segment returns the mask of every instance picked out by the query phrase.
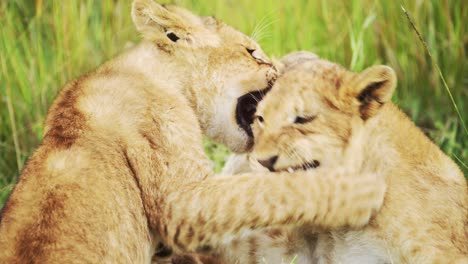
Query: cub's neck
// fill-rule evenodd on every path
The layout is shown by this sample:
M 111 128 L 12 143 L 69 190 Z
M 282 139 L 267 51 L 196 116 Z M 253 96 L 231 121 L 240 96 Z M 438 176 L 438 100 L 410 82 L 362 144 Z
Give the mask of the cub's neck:
M 397 107 L 391 103 L 386 103 L 375 116 L 366 121 L 365 128 L 365 138 L 363 151 L 364 157 L 364 167 L 368 170 L 383 172 L 387 172 L 393 170 L 404 169 L 413 170 L 416 166 L 425 166 L 429 163 L 434 163 L 442 162 L 442 159 L 447 159 L 441 150 L 424 135 L 424 133 Z M 437 164 L 429 164 L 432 166 L 437 166 Z

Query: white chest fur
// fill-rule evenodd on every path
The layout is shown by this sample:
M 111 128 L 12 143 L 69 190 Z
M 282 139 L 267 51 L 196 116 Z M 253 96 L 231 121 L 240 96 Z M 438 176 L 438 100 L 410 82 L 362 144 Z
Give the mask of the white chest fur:
M 349 231 L 347 232 L 333 232 L 332 234 L 325 236 L 321 236 L 318 241 L 317 251 L 316 252 L 319 257 L 318 263 L 321 264 L 329 263 L 328 260 L 332 260 L 329 262 L 335 264 L 376 264 L 399 263 L 392 261 L 389 253 L 385 248 L 384 242 L 367 237 L 363 231 Z M 328 244 L 328 252 L 324 251 Z

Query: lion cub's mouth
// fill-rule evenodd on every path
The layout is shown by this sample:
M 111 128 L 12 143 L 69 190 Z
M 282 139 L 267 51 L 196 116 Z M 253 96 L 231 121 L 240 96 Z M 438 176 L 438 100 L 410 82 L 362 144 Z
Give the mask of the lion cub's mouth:
M 299 170 L 303 170 L 305 171 L 307 170 L 316 168 L 320 166 L 320 162 L 316 160 L 313 160 L 313 161 L 296 166 L 286 167 L 288 168 L 277 169 L 274 171 L 286 171 L 290 173 L 292 173 Z
M 235 115 L 237 124 L 243 129 L 250 138 L 253 138 L 253 134 L 251 126 L 254 120 L 254 116 L 257 108 L 258 103 L 262 100 L 265 95 L 271 88 L 272 83 L 266 89 L 258 91 L 248 93 L 238 98 L 238 101 L 236 107 L 236 111 Z

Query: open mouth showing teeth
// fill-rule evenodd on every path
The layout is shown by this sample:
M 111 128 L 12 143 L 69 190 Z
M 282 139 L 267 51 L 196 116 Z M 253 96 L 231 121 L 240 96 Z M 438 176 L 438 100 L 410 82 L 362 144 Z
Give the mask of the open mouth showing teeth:
M 320 166 L 320 162 L 316 160 L 311 161 L 313 162 L 306 163 L 298 166 L 283 168 L 285 169 L 280 169 L 277 171 L 286 171 L 290 173 L 292 173 L 298 170 L 307 170 L 316 168 Z

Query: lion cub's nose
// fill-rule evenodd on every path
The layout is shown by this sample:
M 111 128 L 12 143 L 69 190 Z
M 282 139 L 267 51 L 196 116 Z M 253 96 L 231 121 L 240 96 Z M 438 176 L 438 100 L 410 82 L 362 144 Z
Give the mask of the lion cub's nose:
M 274 165 L 278 159 L 278 156 L 276 155 L 264 160 L 257 160 L 261 165 L 267 168 L 271 171 L 274 171 Z

